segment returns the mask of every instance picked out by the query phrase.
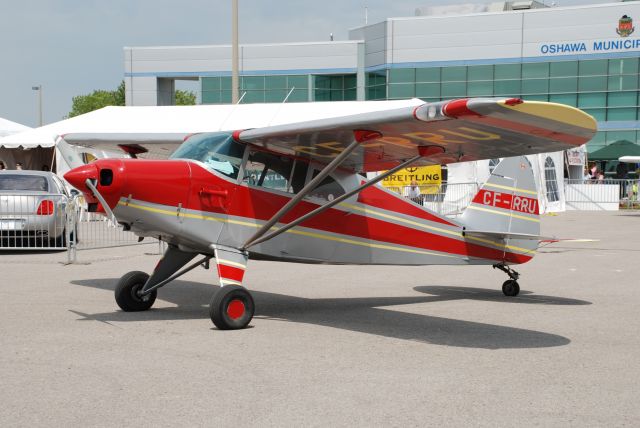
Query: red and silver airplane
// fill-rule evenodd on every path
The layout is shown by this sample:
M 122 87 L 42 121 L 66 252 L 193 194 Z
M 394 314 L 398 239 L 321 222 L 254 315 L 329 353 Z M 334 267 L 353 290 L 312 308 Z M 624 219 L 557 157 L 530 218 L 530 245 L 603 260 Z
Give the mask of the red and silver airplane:
M 141 237 L 154 237 L 165 241 L 169 247 L 151 275 L 139 271 L 129 272 L 120 279 L 115 290 L 116 302 L 123 311 L 144 311 L 153 306 L 159 288 L 198 266 L 216 262 L 220 285 L 210 304 L 210 318 L 219 329 L 238 329 L 248 326 L 256 308 L 250 293 L 242 286 L 249 259 L 325 264 L 444 265 L 492 265 L 510 276 L 501 288 L 507 297 L 519 294 L 518 273 L 509 266 L 529 262 L 538 246 L 540 227 L 538 193 L 531 166 L 523 155 L 557 151 L 583 145 L 596 133 L 596 120 L 580 110 L 559 104 L 508 99 L 462 99 L 353 114 L 250 129 L 234 129 L 190 135 L 167 160 L 125 159 L 103 159 L 71 170 L 64 177 L 84 194 L 92 211 L 102 212 Z M 451 163 L 492 158 L 504 158 L 459 218 L 446 218 L 375 184 L 406 166 Z M 129 153 L 142 153 L 147 148 L 131 142 L 120 146 Z M 372 180 L 365 180 L 363 172 L 384 171 Z M 82 137 L 86 140 L 97 141 L 99 137 Z

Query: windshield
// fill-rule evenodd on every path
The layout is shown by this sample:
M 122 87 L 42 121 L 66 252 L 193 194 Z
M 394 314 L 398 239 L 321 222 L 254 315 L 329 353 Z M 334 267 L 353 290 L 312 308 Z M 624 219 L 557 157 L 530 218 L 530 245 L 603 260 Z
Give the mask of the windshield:
M 241 144 L 234 141 L 230 133 L 207 133 L 195 135 L 189 138 L 171 155 L 170 159 L 187 159 L 196 160 L 203 163 L 210 169 L 235 179 L 238 175 L 245 147 Z
M 31 175 L 24 175 L 2 174 L 0 177 L 0 191 L 48 191 L 48 185 L 46 177 Z

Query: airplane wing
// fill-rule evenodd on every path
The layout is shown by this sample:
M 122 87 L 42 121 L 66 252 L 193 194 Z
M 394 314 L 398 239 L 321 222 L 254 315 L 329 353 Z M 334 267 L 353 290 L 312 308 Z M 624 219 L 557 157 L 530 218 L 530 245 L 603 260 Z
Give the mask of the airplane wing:
M 421 153 L 429 153 L 414 165 L 441 164 L 558 151 L 580 146 L 590 140 L 597 130 L 595 119 L 581 110 L 561 104 L 513 99 L 478 98 L 429 103 L 391 110 L 373 112 L 244 130 L 233 134 L 237 140 L 288 156 L 302 157 L 326 164 L 343 151 L 354 139 L 354 132 L 366 132 L 369 137 L 341 166 L 360 172 L 387 170 L 418 153 L 418 147 L 428 148 Z

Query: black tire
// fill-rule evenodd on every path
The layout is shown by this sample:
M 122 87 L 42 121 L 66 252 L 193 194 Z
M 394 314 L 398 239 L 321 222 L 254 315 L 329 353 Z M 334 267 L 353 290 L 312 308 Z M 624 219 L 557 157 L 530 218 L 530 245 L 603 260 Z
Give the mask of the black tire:
M 505 296 L 514 297 L 518 295 L 520 291 L 519 283 L 515 280 L 510 279 L 506 281 L 505 281 L 502 286 L 502 291 Z
M 155 301 L 157 296 L 157 289 L 149 294 L 143 297 L 138 296 L 137 293 L 144 285 L 148 281 L 149 275 L 143 272 L 137 271 L 133 271 L 126 274 L 119 280 L 115 290 L 115 299 L 119 307 L 126 312 L 144 311 L 151 308 Z
M 210 304 L 210 317 L 215 326 L 221 330 L 230 330 L 246 328 L 253 318 L 255 307 L 253 299 L 250 293 L 243 286 L 228 285 L 220 288 L 214 295 Z

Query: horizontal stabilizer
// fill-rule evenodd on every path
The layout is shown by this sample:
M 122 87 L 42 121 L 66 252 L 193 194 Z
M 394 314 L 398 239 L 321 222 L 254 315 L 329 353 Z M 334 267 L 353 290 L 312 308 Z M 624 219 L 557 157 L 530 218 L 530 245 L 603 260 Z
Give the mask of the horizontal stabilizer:
M 472 236 L 488 238 L 495 239 L 500 239 L 504 240 L 509 239 L 530 240 L 544 242 L 553 242 L 560 241 L 560 239 L 553 237 L 547 237 L 534 234 L 516 233 L 512 233 L 492 231 L 474 230 L 463 230 L 463 236 Z

